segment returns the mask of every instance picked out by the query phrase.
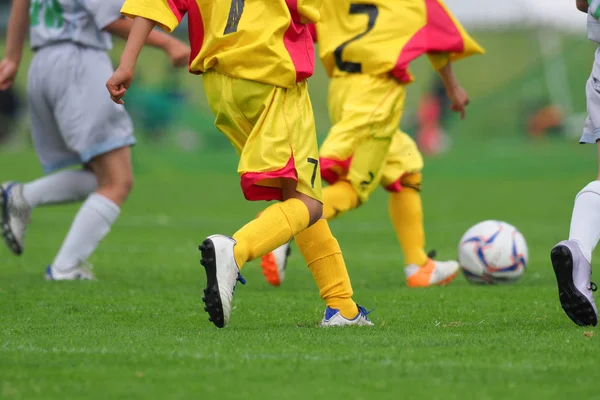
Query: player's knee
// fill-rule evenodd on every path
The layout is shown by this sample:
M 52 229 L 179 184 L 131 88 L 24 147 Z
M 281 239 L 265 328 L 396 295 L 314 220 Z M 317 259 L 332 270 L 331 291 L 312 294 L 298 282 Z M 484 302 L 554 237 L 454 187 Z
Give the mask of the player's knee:
M 408 173 L 410 174 L 405 174 L 401 179 L 400 181 L 403 188 L 409 188 L 413 189 L 417 191 L 421 191 L 422 185 L 422 174 L 420 173 Z
M 323 215 L 323 207 L 322 203 L 313 199 L 309 198 L 304 202 L 307 207 L 309 214 L 309 226 L 310 226 L 317 222 Z
M 134 182 L 133 174 L 129 173 L 130 174 L 124 174 L 109 178 L 104 180 L 103 184 L 100 186 L 100 190 L 118 204 L 122 204 L 125 202 L 133 188 Z
M 312 198 L 307 195 L 297 191 L 297 184 L 294 180 L 284 179 L 282 183 L 282 197 L 284 201 L 293 198 L 297 199 L 303 202 L 307 208 L 309 215 L 309 226 L 315 223 L 322 217 L 323 213 L 323 207 L 322 203 Z

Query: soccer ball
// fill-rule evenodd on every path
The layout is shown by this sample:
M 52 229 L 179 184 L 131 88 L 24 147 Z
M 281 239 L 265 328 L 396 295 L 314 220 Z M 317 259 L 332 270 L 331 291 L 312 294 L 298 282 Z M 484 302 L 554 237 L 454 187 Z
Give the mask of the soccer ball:
M 458 250 L 458 259 L 461 267 L 466 277 L 471 283 L 484 284 L 494 284 L 515 282 L 521 277 L 527 265 L 528 257 L 528 249 L 523 235 L 513 226 L 505 222 L 489 220 L 479 223 L 468 229 L 461 239 Z

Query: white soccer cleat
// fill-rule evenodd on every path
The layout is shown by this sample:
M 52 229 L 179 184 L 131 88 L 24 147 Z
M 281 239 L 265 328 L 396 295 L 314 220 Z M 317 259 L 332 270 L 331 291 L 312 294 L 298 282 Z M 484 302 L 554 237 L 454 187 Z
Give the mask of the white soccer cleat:
M 597 290 L 597 286 L 590 281 L 592 270 L 591 265 L 584 256 L 581 251 L 577 242 L 571 240 L 567 240 L 559 243 L 551 250 L 551 260 L 558 284 L 560 302 L 563 309 L 569 318 L 579 326 L 596 326 L 598 322 L 598 310 L 593 297 L 593 292 Z
M 322 327 L 332 327 L 355 326 L 373 326 L 374 324 L 369 320 L 368 316 L 369 312 L 365 308 L 358 306 L 359 311 L 357 316 L 353 319 L 347 319 L 341 315 L 340 310 L 334 309 L 327 307 L 325 311 L 323 319 L 320 325 Z
M 405 267 L 405 274 L 408 287 L 426 287 L 438 285 L 444 285 L 451 282 L 458 274 L 460 267 L 458 261 L 436 261 L 430 258 L 424 266 L 419 266 L 412 264 Z
M 59 270 L 51 266 L 51 265 L 47 267 L 45 275 L 45 279 L 49 281 L 55 281 L 78 280 L 94 280 L 96 279 L 94 275 L 91 271 L 93 267 L 89 264 L 82 265 L 66 270 Z
M 284 279 L 287 265 L 287 260 L 291 253 L 290 241 L 280 247 L 265 255 L 261 259 L 261 267 L 262 267 L 264 276 L 269 283 L 274 286 L 280 286 Z
M 236 243 L 232 238 L 222 235 L 213 235 L 204 240 L 200 248 L 202 255 L 201 263 L 204 267 L 206 271 L 207 283 L 202 300 L 205 304 L 205 310 L 210 316 L 209 320 L 214 323 L 217 327 L 222 328 L 228 324 L 230 317 L 232 306 L 231 306 L 233 294 L 238 280 L 243 284 L 246 283 L 239 271 L 234 255 L 234 247 Z
M 24 250 L 24 240 L 27 227 L 30 221 L 31 209 L 23 196 L 23 184 L 8 182 L 0 185 L 0 226 L 4 240 L 8 248 L 16 255 L 21 255 Z

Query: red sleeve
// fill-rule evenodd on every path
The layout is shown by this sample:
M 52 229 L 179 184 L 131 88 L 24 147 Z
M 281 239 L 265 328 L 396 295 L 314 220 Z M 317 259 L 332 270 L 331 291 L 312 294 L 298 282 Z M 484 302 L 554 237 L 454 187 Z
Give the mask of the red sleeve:
M 317 32 L 315 24 L 308 24 L 308 26 L 309 32 L 310 32 L 314 42 L 316 43 L 317 41 Z

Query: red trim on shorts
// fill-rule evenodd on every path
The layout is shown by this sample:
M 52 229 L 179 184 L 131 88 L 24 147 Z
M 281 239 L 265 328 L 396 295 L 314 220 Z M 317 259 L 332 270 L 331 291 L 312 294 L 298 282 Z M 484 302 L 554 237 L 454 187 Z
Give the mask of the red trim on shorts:
M 188 32 L 191 50 L 189 63 L 191 64 L 201 51 L 203 44 L 205 33 L 202 17 L 198 4 L 196 0 L 190 0 L 189 3 L 194 3 L 189 6 L 188 15 Z M 192 72 L 195 73 L 202 73 L 200 72 Z
M 295 68 L 296 74 L 296 82 L 302 82 L 314 74 L 315 55 L 314 45 L 311 34 L 307 25 L 300 22 L 301 16 L 298 10 L 298 0 L 285 0 L 291 15 L 290 25 L 284 35 L 284 44 L 290 56 Z
M 408 70 L 410 62 L 422 55 L 426 53 L 434 53 L 438 52 L 449 53 L 460 53 L 464 51 L 464 42 L 463 37 L 451 18 L 446 11 L 437 0 L 425 0 L 427 18 L 426 25 L 417 32 L 406 44 L 403 48 L 394 68 L 391 74 L 401 82 L 406 83 L 410 82 L 411 78 Z
M 258 183 L 263 180 L 270 179 L 286 178 L 298 181 L 293 155 L 289 160 L 285 167 L 276 171 L 264 172 L 251 172 L 242 174 L 241 179 L 241 185 L 244 195 L 247 200 L 254 201 L 267 200 L 265 201 L 277 200 L 282 201 L 283 199 L 281 188 L 261 186 Z
M 342 174 L 346 174 L 349 170 L 352 158 L 352 156 L 345 160 L 339 160 L 320 157 L 320 168 L 322 179 L 326 181 L 330 184 L 334 184 L 336 182 L 340 179 L 340 174 L 333 169 L 336 167 L 342 170 Z
M 170 9 L 179 22 L 181 22 L 183 18 L 183 14 L 182 13 L 175 3 L 176 0 L 167 0 L 167 3 Z
M 403 175 L 398 180 L 391 184 L 385 187 L 385 190 L 389 192 L 396 193 L 401 192 L 403 189 L 402 183 L 401 182 Z

